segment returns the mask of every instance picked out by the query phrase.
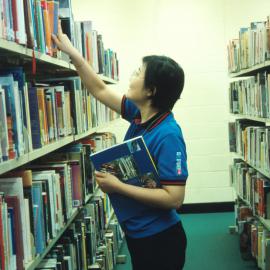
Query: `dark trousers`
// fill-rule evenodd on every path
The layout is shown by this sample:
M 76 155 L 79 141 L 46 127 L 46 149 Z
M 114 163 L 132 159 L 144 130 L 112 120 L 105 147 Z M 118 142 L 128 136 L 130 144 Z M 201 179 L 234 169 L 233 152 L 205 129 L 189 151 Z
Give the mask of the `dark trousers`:
M 181 222 L 176 224 L 162 232 L 149 237 L 142 238 L 136 239 L 126 236 L 126 240 L 127 244 L 130 254 L 132 262 L 133 270 L 182 270 L 185 262 L 185 255 L 186 251 L 187 241 L 186 235 Z

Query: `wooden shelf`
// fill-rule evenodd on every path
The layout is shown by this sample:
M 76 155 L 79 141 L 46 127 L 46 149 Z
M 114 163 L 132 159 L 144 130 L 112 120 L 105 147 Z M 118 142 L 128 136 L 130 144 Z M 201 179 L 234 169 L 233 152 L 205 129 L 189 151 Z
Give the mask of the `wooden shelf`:
M 249 76 L 256 75 L 260 70 L 265 69 L 270 69 L 270 61 L 265 61 L 265 62 L 254 66 L 240 71 L 238 72 L 233 73 L 229 73 L 229 75 L 231 78 L 235 78 L 243 76 Z

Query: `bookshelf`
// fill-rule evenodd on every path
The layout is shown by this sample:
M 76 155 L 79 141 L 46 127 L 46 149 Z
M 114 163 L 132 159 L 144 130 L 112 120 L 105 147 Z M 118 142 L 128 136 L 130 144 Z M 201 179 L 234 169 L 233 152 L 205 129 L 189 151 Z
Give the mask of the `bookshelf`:
M 44 71 L 49 71 L 49 70 L 53 71 L 54 77 L 67 77 L 78 76 L 76 69 L 74 65 L 68 61 L 53 57 L 49 55 L 35 51 L 24 46 L 16 43 L 17 42 L 10 41 L 0 38 L 0 51 L 1 61 L 0 65 L 4 64 L 8 64 L 10 62 L 14 64 L 14 59 L 16 59 L 15 63 L 22 65 L 29 64 L 33 59 L 33 53 L 36 61 L 39 67 L 37 71 L 37 76 L 41 78 L 44 77 Z M 116 84 L 119 82 L 115 80 L 102 74 L 98 74 L 101 79 L 107 84 Z
M 236 222 L 236 228 L 240 235 L 240 239 L 241 255 L 245 258 L 249 257 L 255 259 L 259 269 L 267 269 L 270 261 L 269 251 L 270 231 L 270 196 L 270 135 L 269 131 L 270 121 L 270 40 L 269 36 L 270 30 L 270 17 L 268 16 L 266 21 L 260 22 L 251 22 L 249 27 L 242 27 L 239 31 L 239 38 L 229 42 L 228 49 L 228 64 L 230 81 L 229 92 L 230 114 L 235 118 L 234 121 L 229 123 L 229 128 L 230 152 L 234 152 L 233 159 L 233 163 L 230 167 L 231 182 L 234 187 L 236 196 L 235 206 Z M 243 240 L 245 236 L 248 241 Z
M 33 54 L 35 59 L 37 68 L 37 72 L 34 76 L 34 80 L 38 80 L 41 78 L 52 77 L 52 73 L 55 78 L 71 77 L 78 76 L 75 68 L 73 64 L 63 59 L 59 59 L 37 51 L 35 51 L 17 43 L 0 38 L 0 54 L 1 58 L 0 63 L 0 67 L 4 68 L 8 66 L 13 67 L 22 66 L 28 81 L 32 79 L 31 66 L 33 59 Z M 72 134 L 59 138 L 44 145 L 41 148 L 35 149 L 16 158 L 0 162 L 0 176 L 38 159 L 63 147 L 69 145 L 94 133 L 98 132 L 101 128 L 104 129 L 109 123 L 105 123 L 97 127 L 91 128 L 82 133 L 76 134 Z M 73 210 L 72 214 L 65 223 L 63 227 L 58 231 L 56 237 L 50 240 L 48 244 L 41 254 L 37 255 L 32 261 L 25 264 L 24 266 L 24 270 L 32 270 L 37 268 L 40 263 L 56 244 L 61 237 L 82 211 L 85 204 L 89 202 L 97 195 L 98 191 L 97 189 L 93 194 L 87 194 L 83 203 L 83 205 Z M 107 84 L 116 84 L 119 82 L 102 74 L 97 75 Z M 108 222 L 113 218 L 113 212 L 109 217 Z M 120 121 L 117 119 L 109 122 L 112 123 Z M 106 229 L 108 229 L 108 224 L 106 224 Z
M 88 131 L 81 134 L 75 135 L 71 135 L 60 139 L 47 145 L 46 145 L 39 149 L 36 149 L 20 157 L 0 163 L 0 175 L 24 165 L 32 161 L 50 153 L 71 143 L 77 141 L 97 132 L 102 129 L 106 128 L 106 127 L 109 123 L 104 123 L 104 124 L 98 127 L 92 128 L 88 130 Z M 116 123 L 120 121 L 120 119 L 116 119 L 111 121 L 110 124 Z
M 76 209 L 72 215 L 71 217 L 66 224 L 61 230 L 55 238 L 50 241 L 50 242 L 42 254 L 38 255 L 34 261 L 30 263 L 25 266 L 25 270 L 32 270 L 36 269 L 36 268 L 42 260 L 48 253 L 51 249 L 56 243 L 58 241 L 65 231 L 74 220 L 78 214 L 79 210 Z

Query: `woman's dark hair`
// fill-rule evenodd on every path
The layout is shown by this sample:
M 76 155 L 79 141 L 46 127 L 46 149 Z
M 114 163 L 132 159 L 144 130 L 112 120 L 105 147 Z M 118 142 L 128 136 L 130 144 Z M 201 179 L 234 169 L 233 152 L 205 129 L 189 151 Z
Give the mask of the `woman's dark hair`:
M 168 57 L 164 56 L 150 55 L 152 56 L 146 56 L 143 58 L 143 62 L 146 66 L 144 84 L 145 89 L 149 89 L 154 94 L 150 97 L 152 102 L 152 106 L 162 111 L 172 110 L 173 107 L 176 101 L 179 99 L 183 89 L 185 77 L 183 69 L 175 61 Z

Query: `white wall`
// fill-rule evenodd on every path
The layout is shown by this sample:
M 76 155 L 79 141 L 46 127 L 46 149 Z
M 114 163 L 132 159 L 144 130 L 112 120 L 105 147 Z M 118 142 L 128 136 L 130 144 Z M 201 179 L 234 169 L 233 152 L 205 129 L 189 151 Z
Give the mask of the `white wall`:
M 138 0 L 134 1 L 126 0 L 117 0 L 113 1 L 105 0 L 72 0 L 74 16 L 76 20 L 92 20 L 94 28 L 103 35 L 105 46 L 117 51 L 120 62 L 120 74 L 121 82 L 118 86 L 123 90 L 127 89 L 130 74 L 140 65 L 142 56 L 150 54 L 162 54 L 172 57 L 182 65 L 186 74 L 186 83 L 181 100 L 177 103 L 174 110 L 175 116 L 182 127 L 187 146 L 190 177 L 188 181 L 185 203 L 214 202 L 233 201 L 233 195 L 230 183 L 228 169 L 230 161 L 227 124 L 229 118 L 227 92 L 229 80 L 227 74 L 227 62 L 226 47 L 228 39 L 237 37 L 239 28 L 247 25 L 253 20 L 265 20 L 270 10 L 270 4 L 268 0 L 253 1 L 243 0 L 239 1 L 227 0 L 192 0 L 188 1 L 180 0 Z M 121 130 L 123 135 L 127 126 L 121 124 L 116 127 L 117 131 Z

